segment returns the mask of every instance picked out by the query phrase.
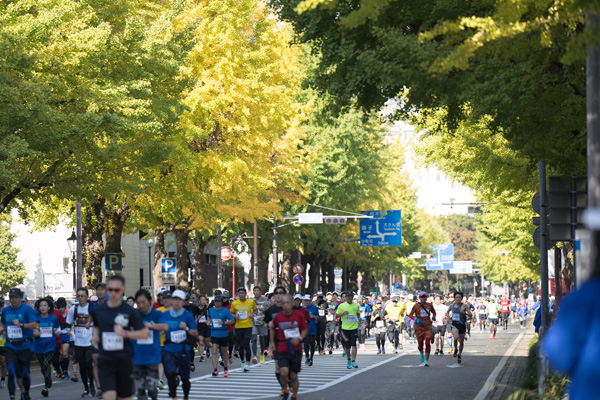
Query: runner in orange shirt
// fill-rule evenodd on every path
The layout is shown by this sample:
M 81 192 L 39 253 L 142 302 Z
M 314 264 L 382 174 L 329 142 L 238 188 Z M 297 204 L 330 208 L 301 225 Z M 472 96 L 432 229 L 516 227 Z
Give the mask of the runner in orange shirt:
M 424 292 L 419 292 L 419 302 L 414 305 L 408 316 L 415 321 L 415 333 L 418 343 L 418 347 L 420 354 L 420 361 L 424 363 L 424 366 L 429 366 L 428 362 L 431 349 L 432 325 L 432 321 L 436 321 L 436 313 L 433 305 L 427 302 L 428 295 Z M 425 341 L 425 353 L 423 350 L 423 345 Z

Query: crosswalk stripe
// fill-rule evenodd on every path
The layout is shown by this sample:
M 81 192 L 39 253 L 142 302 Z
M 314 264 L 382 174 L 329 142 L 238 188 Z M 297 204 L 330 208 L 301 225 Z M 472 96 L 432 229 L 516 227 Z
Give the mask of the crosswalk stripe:
M 191 379 L 192 385 L 190 392 L 189 399 L 255 400 L 277 397 L 281 389 L 274 373 L 274 362 L 271 360 L 262 365 L 250 365 L 250 372 L 244 373 L 241 368 L 231 369 L 229 377 L 225 378 L 220 370 L 219 376 L 214 377 L 210 374 Z M 303 370 L 299 373 L 300 385 L 299 394 L 309 393 L 322 390 L 340 383 L 370 369 L 375 368 L 404 356 L 406 353 L 387 355 L 375 355 L 374 343 L 367 343 L 368 352 L 359 352 L 357 358 L 358 369 L 347 370 L 347 360 L 338 353 L 330 356 L 320 356 L 315 358 L 313 367 L 303 366 Z M 168 399 L 167 391 L 163 390 L 159 394 L 159 399 Z M 183 394 L 180 386 L 177 394 L 180 399 Z

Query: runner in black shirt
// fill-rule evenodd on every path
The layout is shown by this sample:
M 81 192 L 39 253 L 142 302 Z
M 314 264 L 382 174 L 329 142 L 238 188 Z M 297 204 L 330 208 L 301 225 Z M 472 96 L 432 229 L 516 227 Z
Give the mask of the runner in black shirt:
M 200 315 L 200 308 L 196 304 L 190 303 L 190 295 L 186 291 L 186 298 L 184 302 L 183 308 L 194 316 L 195 321 L 198 322 L 198 318 Z M 195 353 L 197 346 L 197 342 L 198 338 L 189 336 L 188 339 L 188 343 L 191 349 L 190 352 L 190 371 L 195 373 L 195 364 L 194 366 Z
M 198 339 L 200 358 L 200 362 L 204 362 L 204 350 L 206 351 L 206 355 L 207 361 L 210 357 L 211 337 L 211 327 L 207 323 L 209 317 L 208 310 L 209 308 L 207 299 L 205 295 L 199 295 L 199 313 L 196 319 L 198 327 L 199 334 Z
M 114 275 L 107 278 L 107 289 L 109 297 L 107 302 L 96 307 L 91 315 L 94 322 L 92 344 L 99 347 L 98 364 L 99 378 L 103 393 L 103 400 L 115 400 L 119 398 L 130 398 L 133 394 L 133 346 L 129 339 L 146 339 L 149 335 L 149 330 L 143 323 L 138 312 L 121 300 L 125 289 L 125 279 L 119 275 Z

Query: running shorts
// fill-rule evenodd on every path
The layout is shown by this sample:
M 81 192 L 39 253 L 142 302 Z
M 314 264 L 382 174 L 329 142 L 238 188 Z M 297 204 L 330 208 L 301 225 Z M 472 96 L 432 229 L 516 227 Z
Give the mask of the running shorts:
M 198 324 L 198 336 L 204 338 L 210 338 L 211 336 L 211 327 L 203 323 L 202 324 Z
M 341 333 L 341 337 L 342 343 L 344 348 L 355 347 L 357 342 L 358 332 L 357 328 L 353 330 L 342 330 Z
M 444 325 L 440 326 L 434 326 L 433 329 L 433 336 L 437 335 L 438 334 L 443 335 L 441 336 L 445 335 L 446 331 L 446 326 Z
M 133 364 L 132 360 L 120 359 L 110 359 L 99 357 L 98 360 L 98 376 L 103 392 L 116 391 L 118 398 L 130 398 L 134 392 L 134 381 Z
M 219 346 L 220 347 L 228 347 L 230 342 L 230 338 L 228 337 L 212 337 L 212 335 L 210 339 L 212 344 L 215 344 Z
M 453 329 L 457 329 L 459 334 L 465 334 L 466 332 L 466 328 L 467 328 L 466 324 L 458 323 L 460 322 L 453 321 L 452 323 L 452 327 Z
M 498 320 L 499 322 L 498 318 L 491 318 L 490 320 L 489 318 L 489 323 L 492 325 L 498 325 Z
M 299 373 L 301 369 L 302 351 L 295 351 L 293 355 L 288 352 L 277 352 L 276 358 L 278 362 L 279 368 L 289 368 L 290 372 Z

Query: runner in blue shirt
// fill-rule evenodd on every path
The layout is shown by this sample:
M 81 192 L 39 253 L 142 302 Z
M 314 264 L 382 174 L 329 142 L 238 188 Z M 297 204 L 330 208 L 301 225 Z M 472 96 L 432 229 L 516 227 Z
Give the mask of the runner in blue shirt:
M 319 318 L 319 308 L 315 305 L 311 303 L 311 295 L 306 294 L 303 299 L 303 307 L 308 311 L 309 317 L 308 333 L 304 341 L 304 347 L 306 358 L 305 364 L 309 366 L 313 366 L 313 360 L 314 354 L 316 350 L 317 330 L 317 321 Z
M 529 312 L 528 308 L 525 302 L 521 302 L 519 306 L 517 312 L 520 323 L 521 329 L 524 329 L 526 326 L 526 319 Z
M 359 323 L 358 328 L 358 337 L 359 347 L 362 351 L 366 351 L 366 346 L 365 342 L 369 328 L 370 317 L 372 312 L 372 309 L 369 304 L 369 297 L 358 296 L 358 300 L 360 315 Z
M 55 315 L 52 315 L 54 307 L 53 302 L 46 298 L 42 298 L 36 302 L 35 307 L 39 316 L 39 328 L 34 328 L 33 333 L 34 337 L 32 349 L 36 356 L 40 365 L 41 371 L 44 378 L 45 386 L 41 393 L 45 397 L 49 395 L 49 390 L 52 386 L 52 362 L 56 348 L 56 340 L 60 333 L 59 331 L 60 327 L 58 319 Z
M 165 345 L 163 349 L 163 361 L 166 377 L 167 375 L 169 390 L 169 397 L 176 398 L 177 380 L 177 374 L 181 379 L 184 395 L 184 399 L 188 399 L 191 386 L 190 379 L 190 351 L 191 347 L 187 344 L 187 334 L 197 338 L 198 334 L 197 325 L 194 316 L 189 312 L 182 308 L 187 294 L 181 290 L 175 290 L 172 295 L 172 308 L 164 312 L 163 317 L 168 324 L 169 328 L 166 334 L 166 338 Z
M 229 334 L 227 326 L 235 323 L 235 320 L 229 309 L 223 307 L 223 297 L 220 295 L 216 295 L 213 300 L 214 306 L 208 309 L 208 319 L 207 323 L 211 326 L 212 359 L 214 370 L 211 376 L 218 376 L 219 350 L 221 351 L 224 369 L 224 376 L 229 377 L 228 368 L 228 358 Z
M 24 294 L 19 288 L 12 288 L 9 292 L 9 296 L 10 306 L 5 307 L 1 312 L 0 323 L 0 334 L 5 333 L 6 337 L 6 341 L 4 347 L 4 353 L 6 362 L 8 369 L 8 388 L 10 400 L 14 400 L 16 391 L 16 383 L 15 378 L 22 381 L 23 389 L 22 400 L 30 400 L 29 390 L 31 382 L 29 373 L 31 357 L 31 341 L 33 337 L 33 329 L 38 327 L 38 316 L 34 309 L 27 305 L 21 303 Z
M 144 400 L 149 396 L 152 400 L 156 400 L 158 395 L 159 365 L 162 361 L 161 332 L 168 330 L 168 326 L 163 317 L 163 313 L 157 310 L 152 308 L 152 299 L 149 291 L 141 289 L 136 292 L 134 299 L 137 306 L 137 310 L 143 322 L 150 331 L 150 336 L 146 339 L 140 339 L 132 341 L 134 348 L 134 378 L 136 383 L 138 400 Z

